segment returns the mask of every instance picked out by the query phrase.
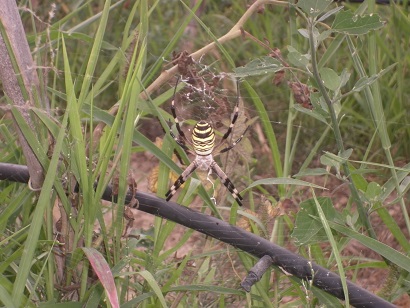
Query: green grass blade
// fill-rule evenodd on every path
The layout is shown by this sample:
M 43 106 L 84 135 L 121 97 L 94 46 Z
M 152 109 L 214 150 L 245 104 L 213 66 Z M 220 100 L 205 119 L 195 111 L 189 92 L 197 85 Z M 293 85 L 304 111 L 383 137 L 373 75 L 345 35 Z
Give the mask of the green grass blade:
M 78 99 L 79 109 L 81 109 L 81 107 L 84 102 L 85 97 L 87 96 L 94 74 L 96 67 L 98 63 L 98 59 L 101 51 L 101 48 L 109 14 L 110 10 L 111 0 L 106 0 L 104 6 L 99 24 L 94 40 L 89 59 L 88 58 L 87 66 L 84 79 L 83 78 L 80 94 Z
M 252 99 L 257 111 L 266 135 L 270 150 L 271 150 L 272 154 L 273 165 L 276 177 L 283 177 L 283 172 L 279 148 L 276 137 L 275 133 L 272 126 L 267 112 L 264 105 L 255 90 L 251 87 L 249 83 L 245 82 L 245 85 L 249 95 Z M 279 189 L 280 195 L 284 195 L 284 187 L 280 184 Z
M 339 275 L 340 276 L 344 294 L 345 294 L 345 306 L 349 308 L 349 296 L 344 268 L 339 250 L 327 220 L 321 206 L 316 198 L 314 190 L 312 188 L 312 192 L 318 214 L 319 214 L 319 218 L 332 248 L 332 252 L 336 261 L 338 269 Z
M 142 276 L 148 283 L 160 302 L 163 308 L 164 307 L 168 307 L 168 306 L 162 293 L 161 289 L 156 280 L 149 271 L 141 271 L 137 273 Z
M 2 286 L 4 285 L 0 284 L 0 302 L 7 307 L 12 308 L 19 307 L 15 305 L 12 297 L 10 293 Z
M 333 229 L 345 235 L 358 241 L 365 246 L 371 249 L 396 265 L 400 267 L 410 273 L 410 258 L 399 252 L 387 245 L 364 235 L 353 230 L 349 228 L 333 222 L 328 221 L 329 226 Z
M 56 179 L 58 163 L 59 163 L 59 158 L 65 135 L 65 130 L 68 120 L 68 111 L 64 117 L 62 123 L 62 127 L 59 133 L 54 150 L 54 151 L 38 201 L 34 211 L 31 225 L 25 245 L 25 252 L 22 257 L 21 261 L 14 285 L 12 294 L 14 302 L 18 308 L 21 304 L 22 296 L 33 261 L 36 248 L 38 244 L 38 240 L 41 228 L 43 226 L 44 214 L 47 207 L 51 207 L 51 199 L 53 184 Z

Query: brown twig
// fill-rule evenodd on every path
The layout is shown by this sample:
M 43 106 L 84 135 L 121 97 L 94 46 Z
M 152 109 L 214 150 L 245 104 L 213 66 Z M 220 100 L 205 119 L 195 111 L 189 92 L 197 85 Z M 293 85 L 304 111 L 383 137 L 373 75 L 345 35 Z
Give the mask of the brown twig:
M 289 2 L 273 0 L 259 0 L 252 4 L 248 9 L 231 29 L 230 31 L 218 39 L 217 42 L 212 42 L 190 55 L 194 60 L 198 60 L 202 56 L 207 53 L 216 48 L 218 44 L 223 44 L 236 38 L 243 34 L 243 27 L 247 20 L 265 4 L 270 4 L 282 6 L 287 6 Z M 149 86 L 144 91 L 140 93 L 139 98 L 142 100 L 148 100 L 149 95 L 166 83 L 176 74 L 179 66 L 175 65 L 171 68 L 163 71 L 157 79 Z M 101 123 L 95 128 L 93 136 L 94 144 L 98 142 L 106 123 Z M 113 115 L 117 113 L 119 106 L 117 102 L 108 112 Z

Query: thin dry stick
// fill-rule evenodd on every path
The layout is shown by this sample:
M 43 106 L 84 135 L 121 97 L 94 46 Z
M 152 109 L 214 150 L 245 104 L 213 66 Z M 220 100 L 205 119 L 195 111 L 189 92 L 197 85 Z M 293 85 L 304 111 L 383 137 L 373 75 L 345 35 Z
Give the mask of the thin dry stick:
M 281 6 L 287 6 L 290 4 L 284 1 L 270 0 L 259 0 L 252 4 L 235 25 L 231 29 L 230 31 L 218 39 L 217 42 L 212 42 L 190 55 L 194 60 L 198 60 L 202 56 L 208 53 L 217 47 L 217 44 L 223 44 L 242 35 L 243 31 L 243 27 L 246 21 L 265 4 L 271 4 Z M 139 98 L 142 100 L 148 100 L 149 95 L 166 83 L 178 72 L 178 65 L 174 65 L 172 68 L 163 71 L 159 77 L 149 86 L 144 91 L 140 93 Z M 95 129 L 93 134 L 94 146 L 98 142 L 105 125 L 104 123 L 100 123 Z M 114 116 L 117 112 L 119 107 L 117 102 L 108 112 Z
M 28 107 L 33 107 L 35 100 L 42 101 L 38 96 L 40 92 L 39 82 L 38 78 L 20 17 L 15 0 L 2 0 L 0 3 L 0 21 L 2 29 L 2 33 L 0 37 L 0 78 L 5 92 L 12 102 L 14 106 L 18 106 L 23 117 L 31 129 L 36 132 L 36 124 L 29 114 Z M 40 190 L 42 186 L 44 178 L 43 170 L 41 165 L 26 139 L 18 124 L 14 121 L 19 141 L 26 159 L 30 176 L 29 186 L 34 190 Z M 24 90 L 27 95 L 22 95 Z M 21 80 L 21 84 L 18 79 L 18 75 Z

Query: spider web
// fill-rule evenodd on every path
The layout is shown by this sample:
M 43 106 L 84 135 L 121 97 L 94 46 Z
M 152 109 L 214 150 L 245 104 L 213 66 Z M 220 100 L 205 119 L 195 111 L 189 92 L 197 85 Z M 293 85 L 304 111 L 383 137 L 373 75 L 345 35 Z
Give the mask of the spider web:
M 209 76 L 200 76 L 193 78 L 187 78 L 181 77 L 179 83 L 184 83 L 184 88 L 176 94 L 175 101 L 177 111 L 177 115 L 180 120 L 185 121 L 192 120 L 190 124 L 202 120 L 209 122 L 216 130 L 220 126 L 223 118 L 227 118 L 229 119 L 235 104 L 235 93 L 228 89 L 223 88 L 224 81 L 227 80 L 224 76 L 211 74 L 213 75 Z M 206 80 L 210 77 L 214 80 Z M 234 86 L 232 82 L 232 89 Z
M 182 83 L 183 87 L 174 97 L 177 117 L 181 124 L 181 128 L 190 142 L 191 139 L 192 129 L 197 122 L 202 120 L 207 122 L 214 128 L 216 135 L 216 146 L 218 146 L 223 135 L 228 129 L 231 123 L 236 104 L 239 98 L 239 115 L 231 134 L 218 149 L 214 154 L 218 154 L 220 150 L 231 144 L 239 138 L 245 130 L 247 125 L 247 118 L 244 112 L 244 103 L 237 90 L 237 84 L 235 79 L 229 78 L 227 74 L 219 74 L 210 67 L 196 63 L 187 71 L 185 76 L 179 76 L 177 83 L 173 86 L 177 87 Z M 236 182 L 239 190 L 245 186 L 240 184 L 238 174 L 244 174 L 246 168 L 244 163 L 251 160 L 251 155 L 252 149 L 249 141 L 245 136 L 234 148 L 218 157 L 217 162 L 227 174 L 231 180 Z M 199 176 L 204 184 L 209 187 L 206 182 L 211 183 L 214 189 L 216 188 L 218 192 L 218 197 L 225 198 L 229 192 L 219 188 L 214 186 L 215 175 L 210 177 L 207 173 L 201 175 L 199 171 Z

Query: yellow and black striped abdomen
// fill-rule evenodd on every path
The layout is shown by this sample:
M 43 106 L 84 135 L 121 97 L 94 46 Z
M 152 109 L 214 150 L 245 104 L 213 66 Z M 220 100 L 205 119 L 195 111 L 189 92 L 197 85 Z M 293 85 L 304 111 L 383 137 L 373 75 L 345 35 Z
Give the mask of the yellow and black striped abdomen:
M 199 121 L 195 126 L 192 135 L 192 139 L 193 147 L 197 155 L 205 156 L 211 154 L 215 145 L 215 134 L 213 129 L 210 124 L 204 121 Z

